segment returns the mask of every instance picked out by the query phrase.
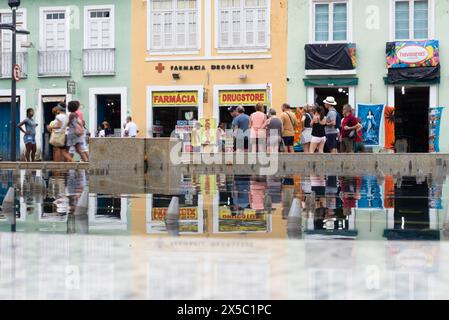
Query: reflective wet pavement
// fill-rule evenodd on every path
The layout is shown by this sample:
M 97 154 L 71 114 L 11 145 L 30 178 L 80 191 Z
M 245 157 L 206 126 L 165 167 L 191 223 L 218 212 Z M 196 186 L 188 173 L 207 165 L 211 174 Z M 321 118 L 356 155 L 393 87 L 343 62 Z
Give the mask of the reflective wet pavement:
M 448 298 L 449 280 L 449 243 L 445 241 L 449 236 L 445 230 L 448 217 L 447 185 L 435 183 L 430 177 L 322 176 L 287 176 L 281 177 L 209 175 L 183 176 L 175 188 L 161 188 L 145 194 L 127 194 L 127 190 L 115 195 L 89 193 L 87 212 L 80 214 L 76 207 L 83 190 L 89 190 L 89 177 L 83 170 L 66 172 L 21 171 L 17 176 L 10 171 L 0 171 L 0 198 L 1 202 L 10 186 L 16 187 L 15 213 L 17 233 L 11 233 L 12 216 L 2 210 L 0 220 L 0 298 L 125 299 L 438 299 Z M 165 223 L 165 218 L 172 196 L 179 196 L 180 210 L 179 222 L 175 230 Z M 111 178 L 129 184 L 136 181 L 127 177 Z

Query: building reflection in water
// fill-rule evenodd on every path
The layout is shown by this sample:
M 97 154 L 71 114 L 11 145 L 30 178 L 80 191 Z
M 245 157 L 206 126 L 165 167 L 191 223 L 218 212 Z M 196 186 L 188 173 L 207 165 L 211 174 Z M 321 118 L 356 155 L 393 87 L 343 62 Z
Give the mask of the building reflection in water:
M 81 195 L 88 187 L 88 177 L 84 170 L 72 170 L 65 172 L 47 172 L 27 170 L 21 170 L 18 182 L 13 181 L 12 171 L 1 172 L 3 183 L 0 192 L 0 197 L 3 197 L 10 186 L 14 186 L 17 190 L 16 211 L 18 231 L 64 233 L 76 233 L 80 234 L 124 231 L 128 231 L 128 199 L 124 197 L 114 197 L 91 194 L 86 205 L 87 210 L 75 210 Z M 8 230 L 8 224 L 5 218 L 0 216 L 0 230 Z

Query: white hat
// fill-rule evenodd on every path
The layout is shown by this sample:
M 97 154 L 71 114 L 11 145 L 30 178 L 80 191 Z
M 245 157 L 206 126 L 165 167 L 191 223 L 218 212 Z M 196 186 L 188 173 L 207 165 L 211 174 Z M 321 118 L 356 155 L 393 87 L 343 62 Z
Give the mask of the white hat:
M 335 105 L 333 106 L 337 105 L 337 102 L 336 102 L 334 97 L 329 96 L 329 97 L 326 98 L 323 102 L 323 103 L 331 105 Z

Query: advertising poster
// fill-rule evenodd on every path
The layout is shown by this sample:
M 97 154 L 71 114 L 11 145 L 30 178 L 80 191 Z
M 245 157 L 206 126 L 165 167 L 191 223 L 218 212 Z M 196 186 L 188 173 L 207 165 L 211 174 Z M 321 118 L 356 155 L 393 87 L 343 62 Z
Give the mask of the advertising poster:
M 360 118 L 362 122 L 363 130 L 362 128 L 363 140 L 365 146 L 380 146 L 380 128 L 382 120 L 383 114 L 384 105 L 370 105 L 358 104 L 358 118 Z
M 427 41 L 414 41 L 392 42 L 388 43 L 386 51 L 387 61 L 387 66 L 389 69 L 410 68 L 435 67 L 439 65 L 439 40 L 429 40 Z
M 269 221 L 269 215 L 266 213 L 256 213 L 256 210 L 250 209 L 246 209 L 240 212 L 232 212 L 228 206 L 222 206 L 219 208 L 218 217 L 218 232 L 222 233 L 259 232 L 270 232 L 271 227 Z
M 202 118 L 201 120 L 200 118 L 201 130 L 200 128 L 201 144 L 204 145 L 215 145 L 217 142 L 217 120 L 214 118 Z
M 436 153 L 440 152 L 439 141 L 440 132 L 441 118 L 443 109 L 442 107 L 439 107 L 435 108 L 431 108 L 429 112 L 429 152 L 432 153 Z
M 384 114 L 385 120 L 384 118 L 385 128 L 385 149 L 392 150 L 396 149 L 395 148 L 395 108 L 390 106 L 386 106 L 385 109 Z
M 359 209 L 383 209 L 383 198 L 381 188 L 378 183 L 376 176 L 363 176 L 362 183 L 360 191 L 361 198 L 357 202 Z

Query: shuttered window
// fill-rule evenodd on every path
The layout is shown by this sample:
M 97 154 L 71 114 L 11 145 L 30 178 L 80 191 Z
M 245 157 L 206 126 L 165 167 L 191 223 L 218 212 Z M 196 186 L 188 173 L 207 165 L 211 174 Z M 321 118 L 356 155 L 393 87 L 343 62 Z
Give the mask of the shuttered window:
M 68 36 L 69 29 L 68 31 L 66 20 L 68 18 L 65 10 L 58 11 L 60 10 L 55 11 L 51 10 L 52 11 L 44 11 L 43 18 L 42 42 L 44 50 L 48 51 L 69 50 L 67 42 Z
M 199 0 L 149 0 L 149 7 L 150 45 L 150 50 L 156 51 L 177 50 L 199 50 L 198 38 L 200 26 L 198 22 L 199 18 Z
M 1 52 L 12 52 L 12 32 L 8 30 L 1 30 L 0 36 L 1 40 L 0 44 L 1 46 Z M 17 13 L 17 29 L 26 29 L 25 13 L 20 9 Z M 17 34 L 17 51 L 25 51 L 25 49 L 21 47 L 22 42 L 27 42 L 27 35 Z M 12 13 L 0 13 L 0 23 L 12 23 Z
M 314 42 L 344 42 L 348 41 L 348 5 L 346 1 L 331 1 L 327 2 L 321 1 L 316 1 L 314 4 Z
M 100 8 L 98 9 L 89 9 L 87 15 L 87 24 L 86 26 L 87 30 L 86 49 L 93 49 L 114 48 L 114 22 L 112 14 L 111 9 L 107 8 Z
M 423 40 L 429 38 L 429 11 L 430 1 L 426 0 L 402 0 L 400 1 L 395 1 L 395 13 L 394 15 L 395 19 L 394 23 L 395 31 L 395 40 Z
M 268 11 L 268 0 L 218 0 L 218 15 L 217 19 L 218 35 L 218 49 L 265 49 L 269 47 L 269 31 L 270 25 Z

